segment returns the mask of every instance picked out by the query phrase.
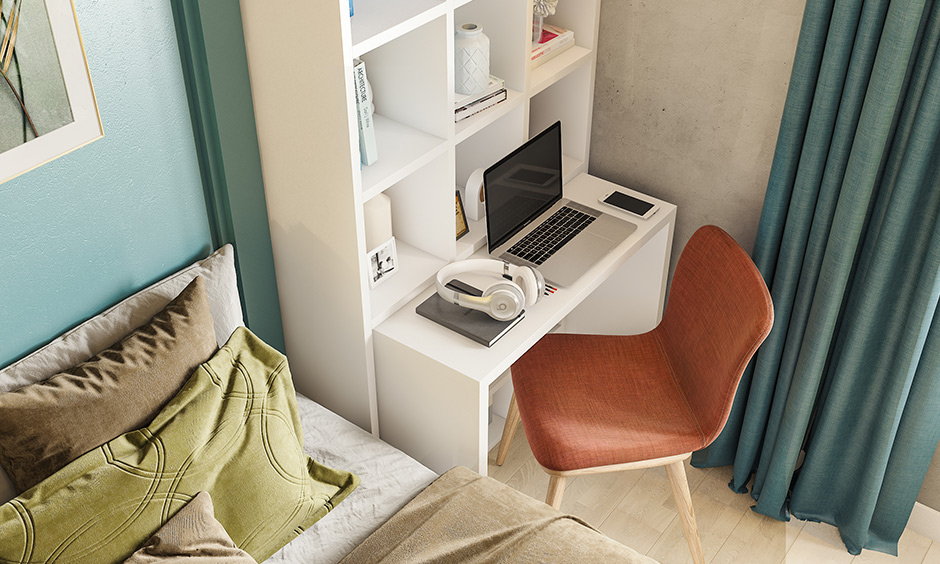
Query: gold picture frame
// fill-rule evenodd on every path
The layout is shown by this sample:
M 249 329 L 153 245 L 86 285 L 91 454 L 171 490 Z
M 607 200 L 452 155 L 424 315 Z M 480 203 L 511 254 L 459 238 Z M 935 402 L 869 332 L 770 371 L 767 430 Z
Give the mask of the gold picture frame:
M 459 239 L 463 236 L 469 233 L 469 226 L 466 217 L 461 196 L 459 190 L 456 193 L 456 239 Z
M 104 136 L 103 130 L 72 0 L 16 1 L 4 2 L 0 24 L 0 72 L 0 113 L 5 117 L 0 122 L 0 184 Z

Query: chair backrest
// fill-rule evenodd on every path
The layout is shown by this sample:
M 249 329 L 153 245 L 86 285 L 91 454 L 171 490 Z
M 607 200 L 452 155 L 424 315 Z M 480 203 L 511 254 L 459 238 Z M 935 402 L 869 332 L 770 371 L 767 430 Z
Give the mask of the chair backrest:
M 703 434 L 704 445 L 710 444 L 718 435 L 726 422 L 740 378 L 748 363 L 771 329 L 773 321 L 773 308 L 769 292 L 760 273 L 745 251 L 723 229 L 708 225 L 696 230 L 681 254 L 676 267 L 663 320 L 657 328 L 678 379 Z

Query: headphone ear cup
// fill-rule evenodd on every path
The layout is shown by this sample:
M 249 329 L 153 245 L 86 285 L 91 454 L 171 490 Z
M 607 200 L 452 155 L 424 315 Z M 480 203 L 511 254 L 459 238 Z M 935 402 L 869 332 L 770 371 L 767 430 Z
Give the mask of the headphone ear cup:
M 483 298 L 489 298 L 489 309 L 488 314 L 495 319 L 505 321 L 513 319 L 521 313 L 526 303 L 524 292 L 515 284 L 510 282 L 500 282 L 490 286 L 484 293 Z
M 523 291 L 525 298 L 525 306 L 531 306 L 539 301 L 545 290 L 545 282 L 543 277 L 539 271 L 530 267 L 522 266 L 518 268 L 514 281 L 515 281 Z

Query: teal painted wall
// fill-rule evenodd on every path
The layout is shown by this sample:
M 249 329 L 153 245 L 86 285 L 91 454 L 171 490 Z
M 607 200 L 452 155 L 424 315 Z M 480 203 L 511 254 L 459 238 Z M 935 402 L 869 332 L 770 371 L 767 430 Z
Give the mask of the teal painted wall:
M 0 186 L 0 367 L 41 345 L 64 330 L 178 268 L 209 253 L 211 245 L 203 189 L 195 148 L 170 2 L 81 0 L 75 6 L 105 133 L 105 137 Z

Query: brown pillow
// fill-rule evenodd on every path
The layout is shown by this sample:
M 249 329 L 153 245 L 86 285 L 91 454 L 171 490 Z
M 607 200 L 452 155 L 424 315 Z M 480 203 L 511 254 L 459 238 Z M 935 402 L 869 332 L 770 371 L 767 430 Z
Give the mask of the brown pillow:
M 208 492 L 203 491 L 198 494 L 161 527 L 146 543 L 129 558 L 123 564 L 167 564 L 171 563 L 202 564 L 256 564 L 255 560 L 247 553 L 237 548 L 221 523 L 215 519 L 211 498 Z
M 197 277 L 172 301 L 149 321 L 115 344 L 85 362 L 42 381 L 0 395 L 0 463 L 21 494 L 81 455 L 122 434 L 146 426 L 163 406 L 173 397 L 196 368 L 216 352 L 217 346 L 203 278 Z

